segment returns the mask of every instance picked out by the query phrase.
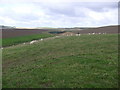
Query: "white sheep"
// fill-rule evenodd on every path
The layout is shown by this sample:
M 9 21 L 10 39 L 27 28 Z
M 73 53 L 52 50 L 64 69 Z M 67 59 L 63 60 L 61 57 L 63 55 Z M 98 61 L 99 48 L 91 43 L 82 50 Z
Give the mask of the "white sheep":
M 42 37 L 41 40 L 42 41 L 43 41 Z
M 80 34 L 76 34 L 76 36 L 80 36 Z
M 78 34 L 75 35 L 78 36 Z
M 97 33 L 100 34 L 102 33 Z
M 34 40 L 29 43 L 32 44 L 38 41 Z
M 81 34 L 78 34 L 79 37 Z
M 96 33 L 91 33 L 94 35 Z

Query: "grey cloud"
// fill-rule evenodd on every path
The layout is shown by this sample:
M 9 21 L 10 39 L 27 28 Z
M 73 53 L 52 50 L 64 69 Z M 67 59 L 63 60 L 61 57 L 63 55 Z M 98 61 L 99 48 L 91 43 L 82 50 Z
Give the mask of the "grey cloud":
M 118 3 L 116 2 L 78 2 L 80 3 L 73 2 L 73 4 L 72 2 L 73 6 L 84 7 L 88 8 L 97 12 L 101 12 L 104 11 L 104 8 L 118 8 Z
M 39 18 L 39 17 L 33 14 L 29 15 L 30 14 L 25 14 L 27 15 L 23 15 L 16 17 L 15 16 L 15 20 L 28 22 L 34 20 L 38 20 Z
M 37 20 L 39 17 L 34 14 L 30 13 L 32 14 L 17 14 L 12 12 L 8 12 L 6 13 L 2 15 L 0 15 L 6 17 L 11 18 L 17 21 L 23 21 L 27 22 L 28 20 L 28 22 L 33 20 Z
M 9 9 L 6 9 L 6 12 L 1 14 L 0 15 L 0 16 L 4 17 L 6 16 L 13 19 L 13 20 L 21 22 L 16 24 L 18 25 L 21 26 L 30 26 L 34 27 L 45 26 L 54 26 L 52 27 L 58 26 L 62 27 L 69 26 L 69 27 L 76 26 L 89 25 L 94 26 L 99 25 L 103 25 L 111 23 L 116 22 L 116 20 L 111 21 L 112 16 L 110 16 L 110 18 L 106 19 L 105 20 L 96 22 L 93 18 L 88 15 L 91 11 L 94 11 L 96 13 L 100 13 L 100 15 L 100 16 L 104 18 L 105 17 L 103 13 L 102 15 L 101 13 L 108 12 L 103 10 L 106 8 L 108 8 L 111 13 L 112 11 L 112 10 L 117 8 L 117 3 L 101 2 L 97 3 L 99 2 L 71 2 L 67 3 L 60 3 L 54 4 L 46 3 L 48 4 L 40 3 L 32 3 L 33 8 L 34 6 L 35 13 L 33 10 L 32 13 L 27 14 L 27 13 L 24 14 L 16 13 L 13 11 Z M 37 13 L 35 12 L 42 12 L 44 13 L 43 16 L 35 14 Z M 29 6 L 30 3 L 25 4 Z M 26 23 L 21 23 L 24 22 L 28 22 L 28 24 Z M 112 14 L 113 16 L 114 18 L 114 14 Z M 34 21 L 34 25 L 33 23 L 32 21 Z M 7 6 L 6 6 L 6 7 L 10 8 Z M 109 14 L 107 15 L 109 16 Z M 41 20 L 43 21 L 40 21 Z
M 50 4 L 38 3 L 34 5 L 41 6 L 48 9 L 50 11 L 45 12 L 50 15 L 55 15 L 59 14 L 64 15 L 71 17 L 86 17 L 86 16 L 85 12 L 87 11 L 82 11 L 82 8 L 87 8 L 92 10 L 96 12 L 105 12 L 105 8 L 117 8 L 118 7 L 118 3 L 114 2 L 72 2 L 70 3 L 66 3 L 62 4 L 64 3 Z M 75 9 L 76 8 L 80 9 L 77 13 L 76 15 Z

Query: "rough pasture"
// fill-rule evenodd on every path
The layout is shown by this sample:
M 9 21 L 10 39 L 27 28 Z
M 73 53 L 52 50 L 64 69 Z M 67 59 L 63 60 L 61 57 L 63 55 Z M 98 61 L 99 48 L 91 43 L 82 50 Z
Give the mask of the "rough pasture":
M 57 38 L 45 40 L 29 45 L 31 44 L 24 44 L 12 47 L 6 48 L 3 49 L 3 66 L 2 64 L 3 70 L 3 88 L 117 88 L 118 86 L 118 35 L 116 34 L 104 34 L 98 35 L 94 34 L 96 35 L 88 35 L 72 36 L 68 36 Z

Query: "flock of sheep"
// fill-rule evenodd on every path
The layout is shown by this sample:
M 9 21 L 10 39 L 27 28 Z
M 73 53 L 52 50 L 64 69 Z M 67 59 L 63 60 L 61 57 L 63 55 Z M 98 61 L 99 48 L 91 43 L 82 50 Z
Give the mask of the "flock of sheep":
M 104 33 L 97 33 L 93 32 L 95 33 L 88 33 L 88 35 L 100 34 L 106 34 L 106 32 Z
M 32 43 L 38 42 L 38 40 L 34 40 L 29 43 L 30 44 L 34 44 Z M 40 41 L 41 41 L 45 40 L 41 38 Z M 57 38 L 61 36 L 55 36 Z M 23 44 L 25 44 L 24 42 Z
M 106 34 L 106 32 L 104 33 L 98 33 L 92 32 L 94 33 L 88 33 L 88 35 L 92 35 L 99 34 Z M 77 33 L 79 34 L 75 34 L 75 37 L 76 36 L 80 36 L 82 34 Z M 74 34 L 68 34 L 65 36 L 73 36 Z
M 39 41 L 35 40 L 34 40 L 29 43 L 32 44 Z M 43 41 L 42 37 L 40 40 L 41 41 Z M 24 42 L 24 44 L 25 44 L 25 43 Z
M 88 33 L 88 35 L 101 34 L 106 34 L 106 32 L 104 33 Z M 38 40 L 34 40 L 29 43 L 30 44 L 34 44 L 32 43 L 38 42 Z M 68 34 L 65 36 L 73 36 L 73 34 Z M 82 34 L 75 34 L 76 36 L 80 36 Z M 40 40 L 41 41 L 43 41 L 42 37 Z M 58 37 L 60 36 L 55 36 Z M 23 44 L 25 44 L 24 42 Z
M 98 33 L 92 32 L 94 33 L 88 33 L 88 35 L 92 35 L 99 34 L 106 34 L 106 32 L 104 33 Z M 30 44 L 34 44 L 32 43 L 38 42 L 38 40 L 34 40 L 29 43 Z M 82 34 L 77 33 L 79 34 L 75 34 L 75 37 L 76 36 L 80 36 Z M 73 36 L 74 34 L 68 34 L 65 36 Z M 43 41 L 42 37 L 40 40 L 41 41 Z M 54 36 L 57 37 L 61 37 L 59 36 Z M 4 47 L 0 48 L 3 49 L 3 48 Z M 25 44 L 27 43 L 22 43 Z

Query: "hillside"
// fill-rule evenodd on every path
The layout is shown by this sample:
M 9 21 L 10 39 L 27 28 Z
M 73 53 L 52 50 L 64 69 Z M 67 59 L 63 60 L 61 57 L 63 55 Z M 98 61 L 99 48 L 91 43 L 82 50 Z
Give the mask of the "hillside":
M 102 27 L 94 28 L 85 29 L 78 31 L 75 32 L 78 33 L 78 32 L 82 34 L 86 34 L 95 32 L 96 33 L 105 33 L 109 34 L 118 33 L 118 26 L 106 26 Z
M 47 87 L 54 88 L 117 88 L 118 86 L 118 76 L 117 72 L 118 66 L 118 45 L 117 34 L 107 34 L 105 35 L 90 35 L 72 36 L 57 38 L 40 42 L 31 45 L 27 44 L 25 45 L 23 44 L 6 48 L 3 49 L 3 66 L 2 64 L 3 70 L 3 88 L 49 88 Z

